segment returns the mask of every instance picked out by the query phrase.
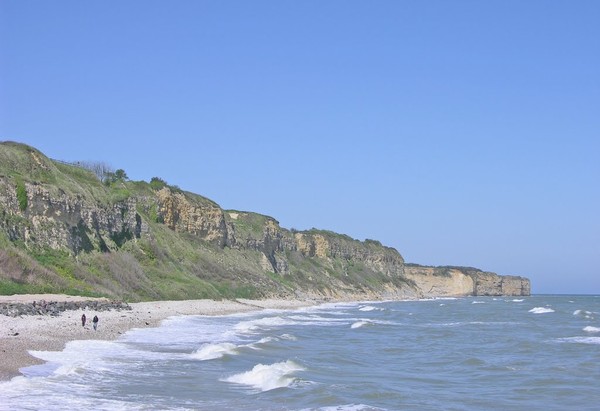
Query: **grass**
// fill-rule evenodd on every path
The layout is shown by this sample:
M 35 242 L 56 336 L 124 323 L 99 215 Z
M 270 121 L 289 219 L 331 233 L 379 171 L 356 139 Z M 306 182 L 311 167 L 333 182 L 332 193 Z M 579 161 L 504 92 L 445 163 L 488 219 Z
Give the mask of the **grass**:
M 53 173 L 53 165 L 51 161 L 40 152 L 33 148 L 23 144 L 12 142 L 0 142 L 0 174 L 8 176 L 12 178 L 21 177 L 26 181 L 34 181 L 51 184 L 55 183 Z
M 0 295 L 27 294 L 32 294 L 49 293 L 53 291 L 49 285 L 42 286 L 38 285 L 23 283 L 19 283 L 12 281 L 0 280 Z
M 21 178 L 17 178 L 16 181 L 16 192 L 17 198 L 19 205 L 19 209 L 24 212 L 27 208 L 28 204 L 27 192 L 24 183 Z
M 266 272 L 266 274 L 270 279 L 279 284 L 289 289 L 294 289 L 295 284 L 287 277 L 289 276 L 280 275 L 280 274 L 269 271 L 270 272 Z
M 315 228 L 310 228 L 312 229 L 299 233 L 310 234 L 318 234 L 331 239 L 335 239 L 353 242 L 359 242 L 359 241 L 347 235 L 343 234 L 336 233 L 328 230 L 323 230 Z
M 267 221 L 267 217 L 255 213 L 233 212 L 238 214 L 237 220 L 231 219 L 231 221 L 235 230 L 235 234 L 238 241 L 243 241 L 251 239 L 256 240 L 262 240 L 264 229 Z
M 44 267 L 48 268 L 57 273 L 64 278 L 69 279 L 74 279 L 73 273 L 74 269 L 74 260 L 72 259 L 70 254 L 65 251 L 59 250 L 45 249 L 43 250 L 35 251 L 31 253 L 34 259 Z

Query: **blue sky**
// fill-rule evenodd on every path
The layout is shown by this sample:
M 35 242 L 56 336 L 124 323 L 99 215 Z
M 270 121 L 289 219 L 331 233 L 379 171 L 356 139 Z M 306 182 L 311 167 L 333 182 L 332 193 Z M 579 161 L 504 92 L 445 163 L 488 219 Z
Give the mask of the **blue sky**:
M 125 170 L 131 179 L 149 181 L 153 175 L 218 202 L 223 208 L 253 211 L 275 217 L 284 228 L 326 228 L 359 239 L 371 238 L 398 249 L 408 262 L 436 265 L 469 265 L 496 272 L 530 277 L 534 293 L 600 293 L 600 2 L 594 1 L 156 1 L 105 1 L 101 2 L 4 0 L 0 2 L 0 139 L 27 143 L 56 159 L 101 161 Z

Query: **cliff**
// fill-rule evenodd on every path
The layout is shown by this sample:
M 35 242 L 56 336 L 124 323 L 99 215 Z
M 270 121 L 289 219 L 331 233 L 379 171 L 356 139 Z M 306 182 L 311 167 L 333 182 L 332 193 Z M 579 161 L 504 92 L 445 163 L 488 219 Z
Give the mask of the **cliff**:
M 424 297 L 443 297 L 471 295 L 476 296 L 515 296 L 530 295 L 530 281 L 526 278 L 515 276 L 501 276 L 494 273 L 482 271 L 478 269 L 466 267 L 433 267 L 414 265 L 406 265 L 404 274 L 406 278 L 415 282 Z
M 347 299 L 410 298 L 456 295 L 529 295 L 529 280 L 519 277 L 500 276 L 473 269 L 448 269 L 406 265 L 400 253 L 373 240 L 359 241 L 343 235 L 321 230 L 293 231 L 282 228 L 275 219 L 255 213 L 223 209 L 211 200 L 167 184 L 158 178 L 149 183 L 128 181 L 124 178 L 115 178 L 102 182 L 88 169 L 51 160 L 35 149 L 18 143 L 0 143 L 0 294 L 27 292 L 61 292 L 117 298 L 133 301 L 155 299 L 262 297 L 286 297 Z

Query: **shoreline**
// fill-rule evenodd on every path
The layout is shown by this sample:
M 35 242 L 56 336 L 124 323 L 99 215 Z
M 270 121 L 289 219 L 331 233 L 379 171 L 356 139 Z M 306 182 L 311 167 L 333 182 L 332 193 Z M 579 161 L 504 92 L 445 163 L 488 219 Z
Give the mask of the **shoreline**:
M 234 300 L 201 300 L 159 301 L 130 303 L 131 310 L 114 310 L 98 312 L 83 309 L 64 311 L 59 316 L 39 315 L 32 315 L 13 317 L 0 315 L 0 351 L 2 359 L 0 366 L 0 383 L 21 375 L 20 368 L 44 363 L 44 361 L 30 355 L 28 351 L 62 351 L 68 342 L 76 340 L 115 340 L 130 329 L 158 327 L 162 321 L 172 316 L 185 315 L 209 315 L 214 316 L 270 309 L 291 309 L 316 305 L 321 301 L 307 300 L 283 300 L 273 299 L 257 300 L 238 299 Z M 67 301 L 83 301 L 106 300 L 93 298 L 62 295 L 28 295 L 0 296 L 0 303 L 30 303 L 41 300 L 62 302 Z M 99 318 L 98 329 L 94 331 L 91 320 L 97 314 Z M 84 328 L 81 323 L 81 317 L 84 313 L 88 319 Z

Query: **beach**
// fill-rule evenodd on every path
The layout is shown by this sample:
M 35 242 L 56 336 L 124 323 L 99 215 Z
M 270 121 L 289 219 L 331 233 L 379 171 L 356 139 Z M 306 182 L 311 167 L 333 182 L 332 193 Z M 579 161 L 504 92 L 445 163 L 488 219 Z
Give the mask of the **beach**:
M 6 381 L 20 374 L 19 369 L 44 362 L 30 355 L 28 351 L 61 351 L 67 342 L 75 340 L 114 340 L 130 329 L 139 328 L 156 327 L 166 318 L 182 315 L 222 315 L 267 309 L 288 309 L 314 305 L 316 301 L 286 300 L 267 299 L 263 300 L 252 300 L 238 299 L 216 301 L 210 300 L 159 301 L 130 303 L 131 310 L 113 310 L 99 312 L 80 310 L 63 311 L 59 316 L 41 315 L 26 315 L 15 317 L 0 315 L 0 350 L 2 357 L 0 364 L 0 381 Z M 31 295 L 0 296 L 0 303 L 31 303 L 35 301 L 92 301 L 94 298 L 62 295 Z M 92 321 L 95 314 L 99 317 L 97 330 L 93 330 Z M 88 318 L 84 328 L 81 323 L 82 313 Z

